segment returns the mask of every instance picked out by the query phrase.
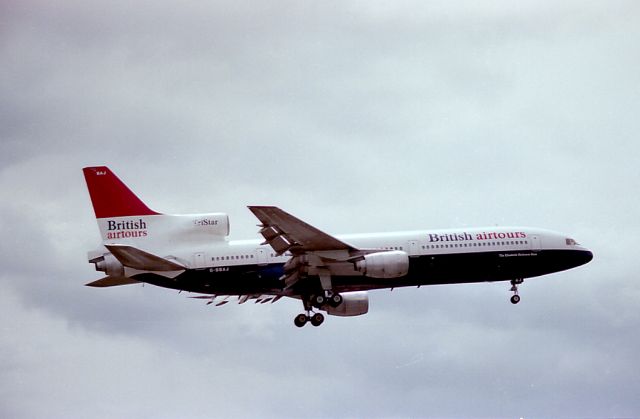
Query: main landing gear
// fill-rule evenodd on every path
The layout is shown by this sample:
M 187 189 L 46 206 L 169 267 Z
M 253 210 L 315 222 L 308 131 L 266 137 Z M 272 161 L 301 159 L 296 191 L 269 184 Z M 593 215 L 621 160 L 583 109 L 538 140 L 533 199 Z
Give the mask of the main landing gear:
M 324 315 L 320 313 L 313 313 L 309 312 L 308 314 L 302 313 L 296 316 L 294 320 L 294 324 L 298 327 L 302 327 L 308 322 L 309 322 L 316 327 L 321 325 L 324 321 Z
M 518 304 L 520 301 L 520 297 L 518 294 L 518 285 L 523 283 L 524 279 L 513 279 L 515 280 L 511 280 L 512 287 L 511 287 L 510 291 L 514 292 L 514 294 L 510 299 L 511 303 L 514 304 Z
M 323 295 L 316 295 L 311 297 L 310 301 L 312 306 L 319 308 L 327 304 L 334 308 L 338 306 L 343 302 L 343 298 L 340 294 L 327 292 Z
M 302 313 L 296 316 L 293 323 L 298 327 L 304 327 L 308 321 L 309 322 L 316 327 L 321 325 L 324 321 L 324 315 L 321 313 L 312 313 L 313 308 L 321 309 L 323 306 L 328 305 L 332 307 L 338 307 L 343 301 L 343 297 L 339 294 L 326 291 L 325 293 L 311 296 L 308 298 L 302 300 L 306 311 L 306 313 Z

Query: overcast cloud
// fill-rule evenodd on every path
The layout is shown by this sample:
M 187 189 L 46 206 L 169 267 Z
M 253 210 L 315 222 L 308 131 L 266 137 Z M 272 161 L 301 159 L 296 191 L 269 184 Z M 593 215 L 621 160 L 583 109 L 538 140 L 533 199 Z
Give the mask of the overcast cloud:
M 0 334 L 0 411 L 1 417 L 449 417 L 640 416 L 640 290 L 637 261 L 640 155 L 640 3 L 632 1 L 416 2 L 351 1 L 175 2 L 161 1 L 3 1 L 0 6 L 0 292 L 3 321 Z M 169 213 L 222 211 L 231 216 L 232 238 L 257 238 L 256 221 L 245 205 L 277 205 L 332 234 L 486 225 L 528 225 L 566 232 L 594 251 L 595 260 L 582 268 L 524 282 L 521 305 L 511 306 L 506 283 L 442 286 L 371 292 L 371 313 L 357 318 L 328 318 L 323 327 L 296 329 L 291 320 L 302 309 L 298 301 L 283 301 L 273 305 L 228 305 L 215 309 L 170 290 L 146 286 L 93 289 L 82 285 L 99 277 L 85 257 L 100 241 L 80 168 L 106 163 L 154 209 Z

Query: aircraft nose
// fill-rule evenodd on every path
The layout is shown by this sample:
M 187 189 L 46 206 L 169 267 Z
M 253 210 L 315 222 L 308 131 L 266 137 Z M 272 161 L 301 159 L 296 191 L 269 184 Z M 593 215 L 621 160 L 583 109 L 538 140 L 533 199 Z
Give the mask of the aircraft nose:
M 580 265 L 586 264 L 586 263 L 590 262 L 593 258 L 593 254 L 591 251 L 587 250 L 584 250 L 580 252 Z

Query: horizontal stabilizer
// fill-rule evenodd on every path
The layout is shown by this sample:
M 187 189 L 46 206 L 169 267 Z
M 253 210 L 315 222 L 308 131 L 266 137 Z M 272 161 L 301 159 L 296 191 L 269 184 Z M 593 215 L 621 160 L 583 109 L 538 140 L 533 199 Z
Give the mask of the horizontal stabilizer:
M 128 245 L 121 245 L 107 244 L 105 246 L 122 265 L 128 267 L 139 270 L 154 271 L 176 271 L 185 270 L 186 267 L 178 263 L 152 254 Z
M 134 279 L 126 277 L 116 277 L 108 276 L 101 279 L 85 284 L 86 286 L 97 287 L 108 287 L 125 285 L 141 283 Z

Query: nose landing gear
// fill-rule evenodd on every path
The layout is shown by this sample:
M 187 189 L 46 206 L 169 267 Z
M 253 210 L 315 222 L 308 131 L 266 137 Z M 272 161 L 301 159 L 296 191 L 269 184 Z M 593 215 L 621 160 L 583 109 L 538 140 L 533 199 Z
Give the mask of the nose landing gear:
M 520 301 L 520 297 L 518 294 L 518 285 L 523 283 L 523 279 L 515 279 L 511 281 L 512 286 L 510 290 L 511 291 L 515 294 L 510 298 L 511 303 L 514 304 L 518 304 Z

